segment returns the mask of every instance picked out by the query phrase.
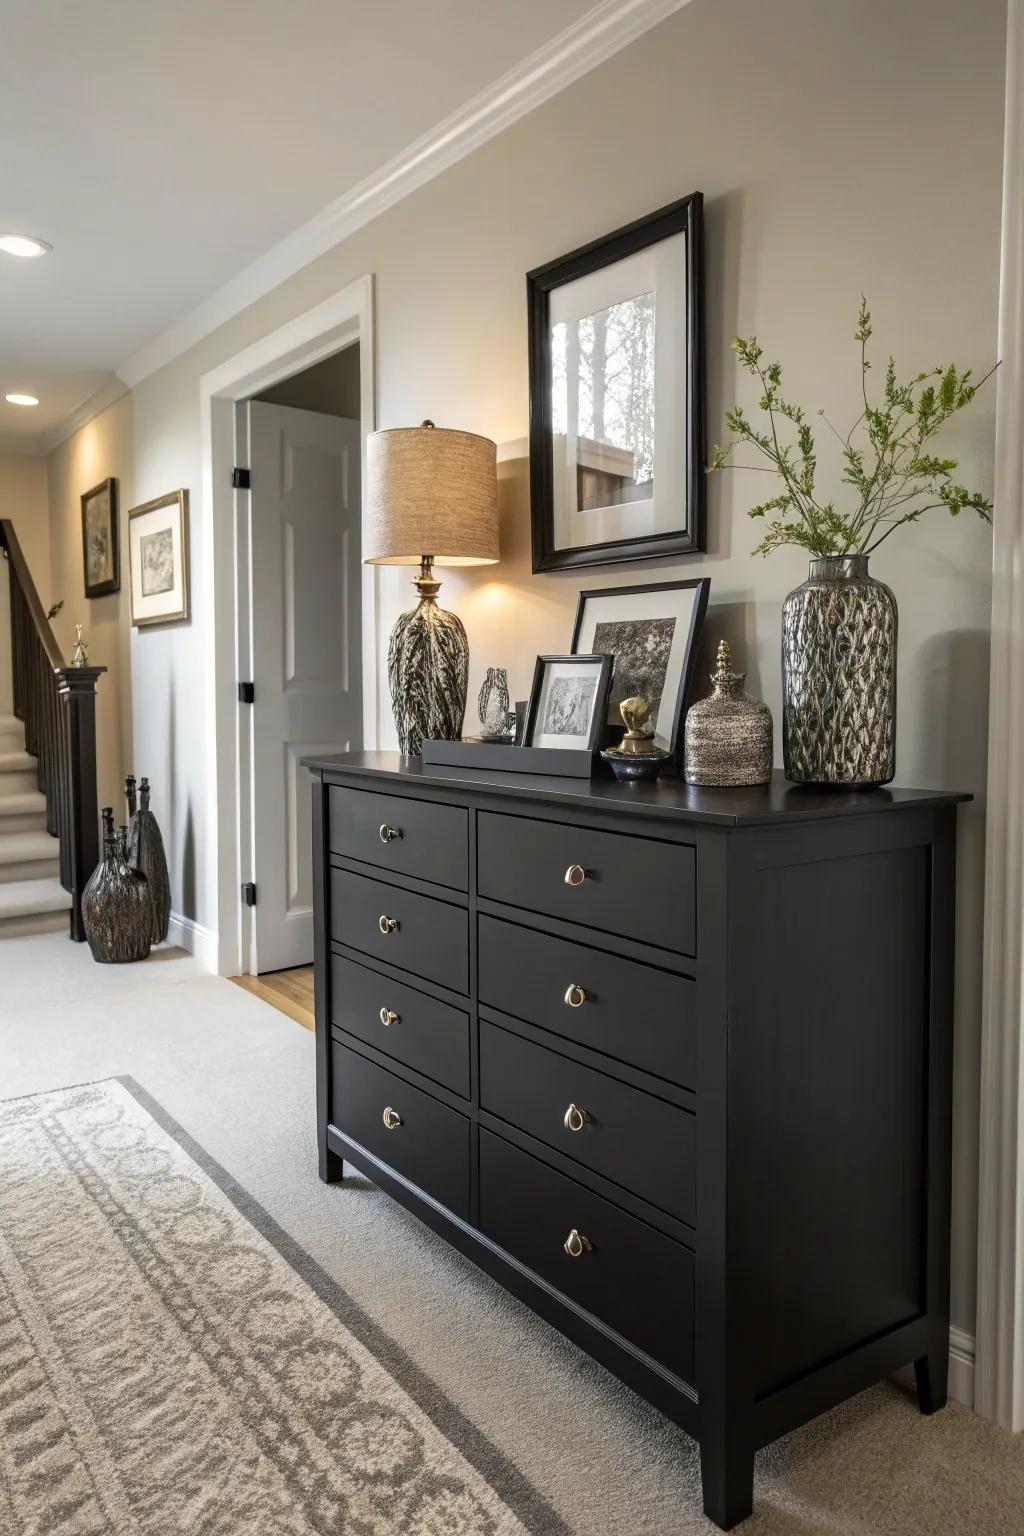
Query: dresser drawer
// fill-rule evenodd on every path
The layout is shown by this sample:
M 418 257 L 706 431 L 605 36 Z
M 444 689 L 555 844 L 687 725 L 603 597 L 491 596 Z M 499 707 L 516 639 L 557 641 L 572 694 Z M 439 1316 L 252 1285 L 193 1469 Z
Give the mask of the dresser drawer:
M 332 954 L 330 1023 L 468 1099 L 470 1092 L 469 1016 L 409 986 L 399 983 L 337 954 Z
M 481 896 L 554 916 L 689 955 L 695 954 L 695 853 L 690 846 L 481 811 L 478 818 L 478 887 Z M 584 872 L 578 884 L 570 883 L 570 870 Z
M 329 794 L 330 848 L 333 853 L 464 891 L 468 884 L 468 812 L 464 809 L 426 801 L 341 787 L 331 787 Z
M 479 1001 L 682 1086 L 695 1087 L 696 1077 L 695 983 L 690 979 L 482 914 L 478 919 Z
M 331 938 L 461 993 L 468 991 L 468 918 L 466 909 L 336 868 L 331 870 Z
M 467 1220 L 469 1211 L 470 1148 L 470 1120 L 425 1093 L 335 1042 L 332 1048 L 332 1123 L 457 1215 Z M 384 1120 L 386 1110 L 389 1120 L 399 1117 L 390 1130 Z
M 685 1380 L 693 1380 L 694 1259 L 692 1252 L 626 1212 L 486 1130 L 480 1129 L 480 1230 L 547 1282 Z M 583 1249 L 575 1258 L 564 1248 L 573 1231 L 587 1243 L 570 1244 Z
M 696 1117 L 684 1110 L 482 1020 L 480 1024 L 480 1107 L 689 1224 L 695 1226 Z M 565 1122 L 571 1105 L 586 1115 L 581 1128 L 573 1131 Z

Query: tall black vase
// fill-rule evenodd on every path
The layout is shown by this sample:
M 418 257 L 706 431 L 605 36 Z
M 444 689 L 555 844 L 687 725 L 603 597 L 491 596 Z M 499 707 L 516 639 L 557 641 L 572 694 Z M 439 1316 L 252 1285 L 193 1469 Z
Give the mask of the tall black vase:
M 129 865 L 126 845 L 127 829 L 122 827 L 115 832 L 112 807 L 103 808 L 103 851 L 101 860 L 90 878 L 82 895 L 82 916 L 87 940 L 94 959 L 101 963 L 122 963 L 145 959 L 150 951 L 153 916 L 149 887 L 145 875 Z
M 170 888 L 167 861 L 160 828 L 150 808 L 150 787 L 148 779 L 143 776 L 139 785 L 139 807 L 135 809 L 135 780 L 130 775 L 124 782 L 131 820 L 128 830 L 128 848 L 129 862 L 145 876 L 149 885 L 153 914 L 152 943 L 164 942 L 168 937 L 170 909 Z

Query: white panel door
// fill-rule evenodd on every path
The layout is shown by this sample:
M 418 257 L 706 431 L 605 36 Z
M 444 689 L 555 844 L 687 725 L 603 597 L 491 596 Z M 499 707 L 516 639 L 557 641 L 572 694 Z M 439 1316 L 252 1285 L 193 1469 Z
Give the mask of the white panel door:
M 357 421 L 253 401 L 249 405 L 251 616 L 255 703 L 252 709 L 252 797 L 255 969 L 262 972 L 311 963 L 313 959 L 310 780 L 299 760 L 314 753 L 356 750 L 362 745 L 360 433 Z

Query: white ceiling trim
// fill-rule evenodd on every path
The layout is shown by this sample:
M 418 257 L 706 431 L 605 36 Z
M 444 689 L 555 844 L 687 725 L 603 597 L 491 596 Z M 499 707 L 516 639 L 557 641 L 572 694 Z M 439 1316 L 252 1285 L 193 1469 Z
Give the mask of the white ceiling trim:
M 128 392 L 128 387 L 118 376 L 112 375 L 110 380 L 52 427 L 40 435 L 37 441 L 37 450 L 48 454 Z
M 400 153 L 265 253 L 188 314 L 125 360 L 116 371 L 126 387 L 132 388 L 380 214 L 584 75 L 686 4 L 690 0 L 602 0 L 592 10 Z

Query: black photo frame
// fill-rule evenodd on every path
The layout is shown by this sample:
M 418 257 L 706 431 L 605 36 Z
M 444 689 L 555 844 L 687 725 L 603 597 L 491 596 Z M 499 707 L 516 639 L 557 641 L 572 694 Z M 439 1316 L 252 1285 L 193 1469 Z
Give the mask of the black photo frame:
M 705 485 L 705 393 L 703 214 L 702 193 L 697 192 L 527 273 L 530 409 L 530 475 L 533 572 L 588 567 L 702 552 L 706 546 Z M 557 548 L 555 534 L 552 375 L 550 304 L 552 291 L 679 233 L 685 234 L 686 307 L 684 329 L 677 342 L 685 351 L 686 367 L 684 419 L 680 426 L 685 452 L 685 498 L 680 529 L 568 548 Z
M 687 580 L 581 590 L 579 594 L 571 646 L 573 653 L 581 642 L 588 604 L 603 599 L 608 606 L 620 606 L 622 611 L 620 622 L 630 619 L 630 598 L 651 599 L 653 595 L 676 592 L 693 592 L 686 634 L 679 637 L 683 652 L 671 712 L 672 730 L 666 736 L 666 749 L 670 751 L 672 772 L 682 773 L 683 726 L 687 702 L 692 688 L 699 643 L 707 608 L 711 579 L 704 577 Z M 626 693 L 638 691 L 635 684 L 627 684 Z M 612 720 L 608 725 L 620 725 L 619 720 Z
M 602 743 L 607 712 L 607 703 L 613 668 L 613 659 L 610 655 L 541 655 L 537 657 L 527 712 L 523 746 L 537 750 L 552 750 L 575 751 L 591 756 L 598 751 Z M 555 664 L 562 666 L 598 667 L 598 675 L 586 746 L 556 748 L 552 746 L 536 747 L 539 710 L 548 669 Z
M 84 593 L 87 600 L 116 593 L 120 590 L 120 556 L 117 482 L 116 478 L 108 478 L 81 495 Z M 98 574 L 98 567 L 107 574 Z

